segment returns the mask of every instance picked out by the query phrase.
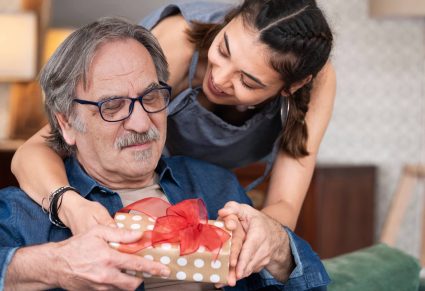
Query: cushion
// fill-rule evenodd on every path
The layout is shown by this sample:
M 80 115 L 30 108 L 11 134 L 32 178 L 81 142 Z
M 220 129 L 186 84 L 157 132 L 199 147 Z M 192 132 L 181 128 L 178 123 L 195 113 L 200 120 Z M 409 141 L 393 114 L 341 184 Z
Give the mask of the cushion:
M 390 247 L 384 244 L 378 244 L 373 246 L 333 258 L 324 260 L 325 267 L 327 270 L 332 281 L 327 290 L 340 290 L 349 291 L 353 290 L 382 291 L 405 291 L 418 290 L 420 266 L 418 260 L 400 250 Z

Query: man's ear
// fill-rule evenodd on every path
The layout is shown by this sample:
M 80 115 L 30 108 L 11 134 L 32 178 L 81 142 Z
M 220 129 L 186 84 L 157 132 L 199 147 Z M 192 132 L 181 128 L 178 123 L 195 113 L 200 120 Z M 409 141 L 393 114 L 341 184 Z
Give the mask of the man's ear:
M 293 84 L 290 89 L 290 93 L 291 95 L 295 93 L 297 90 L 301 88 L 305 85 L 312 81 L 312 75 L 309 75 L 304 79 L 300 81 Z M 289 93 L 284 90 L 282 90 L 281 93 L 282 96 L 287 96 L 288 94 Z
M 72 126 L 69 121 L 64 115 L 60 113 L 56 113 L 55 115 L 61 129 L 63 138 L 67 144 L 71 146 L 76 144 L 75 143 L 75 130 Z

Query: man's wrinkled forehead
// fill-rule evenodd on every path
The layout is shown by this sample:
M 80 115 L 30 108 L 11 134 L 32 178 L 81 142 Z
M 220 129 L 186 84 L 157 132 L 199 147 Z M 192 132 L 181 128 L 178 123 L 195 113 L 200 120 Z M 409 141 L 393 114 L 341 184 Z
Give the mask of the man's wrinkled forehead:
M 159 84 L 156 69 L 151 55 L 143 45 L 130 37 L 125 39 L 118 39 L 103 43 L 97 47 L 92 56 L 87 61 L 85 73 L 81 77 L 76 87 L 77 96 L 94 90 L 102 94 L 109 95 L 119 95 L 126 96 L 135 95 L 130 93 L 133 90 L 137 91 L 136 95 L 141 93 L 153 83 Z M 131 50 L 124 53 L 119 50 L 113 50 L 117 44 L 126 46 L 130 46 L 130 42 L 137 45 L 139 51 L 136 56 Z M 125 92 L 120 92 L 128 89 L 130 95 Z M 141 49 L 143 53 L 139 53 Z

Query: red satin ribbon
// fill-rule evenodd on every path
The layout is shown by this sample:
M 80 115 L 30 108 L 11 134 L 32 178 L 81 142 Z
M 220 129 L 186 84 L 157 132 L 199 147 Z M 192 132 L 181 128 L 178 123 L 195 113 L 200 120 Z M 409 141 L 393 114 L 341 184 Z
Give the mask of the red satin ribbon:
M 231 237 L 228 233 L 222 229 L 213 225 L 208 224 L 208 218 L 206 208 L 202 199 L 189 199 L 173 205 L 161 199 L 152 197 L 143 199 L 135 202 L 117 211 L 129 213 L 132 209 L 157 219 L 153 231 L 145 231 L 141 239 L 135 243 L 122 245 L 118 250 L 129 253 L 135 253 L 145 248 L 163 243 L 178 243 L 180 246 L 180 255 L 187 255 L 195 252 L 201 245 L 204 246 L 217 257 L 222 245 Z

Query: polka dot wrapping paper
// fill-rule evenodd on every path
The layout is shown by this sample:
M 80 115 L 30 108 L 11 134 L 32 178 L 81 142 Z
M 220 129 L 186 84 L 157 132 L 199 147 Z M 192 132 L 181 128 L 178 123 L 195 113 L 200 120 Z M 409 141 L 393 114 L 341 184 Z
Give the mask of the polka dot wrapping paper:
M 174 280 L 178 280 L 213 283 L 227 283 L 227 276 L 229 272 L 229 262 L 231 239 L 229 239 L 223 245 L 216 260 L 213 253 L 208 250 L 202 245 L 196 252 L 188 255 L 180 256 L 180 248 L 178 244 L 172 243 L 165 243 L 157 245 L 153 247 L 148 247 L 137 252 L 137 254 L 147 259 L 163 263 L 170 268 L 171 274 L 167 279 Z M 142 213 L 117 213 L 115 216 L 115 221 L 118 227 L 133 230 L 154 230 L 155 219 Z M 208 223 L 216 226 L 226 231 L 231 235 L 231 233 L 225 229 L 223 222 L 208 219 Z M 152 277 L 147 273 L 135 272 L 134 275 L 145 278 Z M 121 244 L 110 242 L 111 246 L 118 249 Z

